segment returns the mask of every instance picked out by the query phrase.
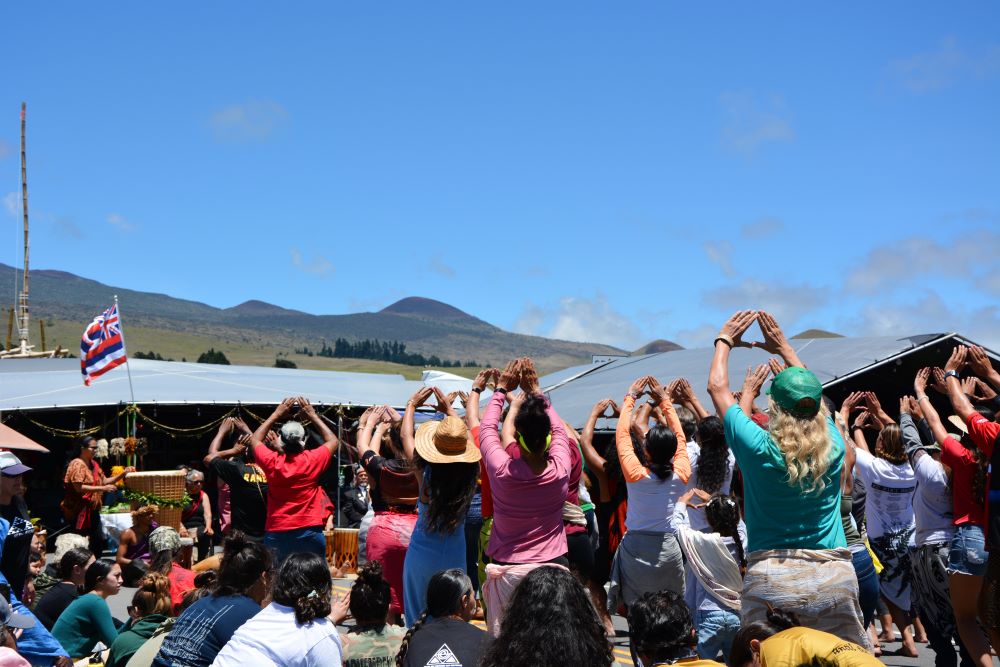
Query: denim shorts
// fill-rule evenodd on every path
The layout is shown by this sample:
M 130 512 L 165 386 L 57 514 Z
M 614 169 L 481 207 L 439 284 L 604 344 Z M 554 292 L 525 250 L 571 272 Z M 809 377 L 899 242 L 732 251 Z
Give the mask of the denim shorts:
M 964 524 L 957 527 L 955 535 L 952 539 L 949 553 L 948 574 L 963 574 L 977 576 L 984 576 L 987 568 L 987 556 L 984 533 L 981 527 L 971 524 Z
M 697 640 L 697 654 L 704 660 L 715 660 L 719 653 L 728 661 L 733 640 L 740 628 L 740 618 L 738 614 L 727 610 L 698 610 L 696 614 Z

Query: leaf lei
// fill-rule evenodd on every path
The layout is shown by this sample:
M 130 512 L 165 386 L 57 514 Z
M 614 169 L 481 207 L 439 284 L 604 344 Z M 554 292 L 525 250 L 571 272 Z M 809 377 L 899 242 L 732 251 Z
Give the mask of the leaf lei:
M 150 493 L 146 493 L 130 489 L 126 487 L 122 491 L 124 498 L 129 501 L 137 503 L 141 506 L 146 505 L 156 505 L 162 508 L 172 508 L 183 509 L 187 504 L 191 502 L 191 496 L 186 493 L 180 500 L 169 499 Z

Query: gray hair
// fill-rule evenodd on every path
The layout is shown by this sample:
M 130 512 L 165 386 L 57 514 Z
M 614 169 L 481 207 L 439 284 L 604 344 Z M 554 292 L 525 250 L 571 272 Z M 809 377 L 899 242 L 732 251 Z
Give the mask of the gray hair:
M 200 471 L 193 469 L 187 473 L 186 478 L 187 483 L 191 483 L 204 480 L 204 474 Z

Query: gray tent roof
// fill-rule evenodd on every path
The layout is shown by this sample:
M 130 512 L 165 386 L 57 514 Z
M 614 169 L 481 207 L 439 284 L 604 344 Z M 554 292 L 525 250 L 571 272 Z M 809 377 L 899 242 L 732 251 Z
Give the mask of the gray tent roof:
M 619 403 L 633 380 L 644 375 L 652 375 L 666 382 L 682 376 L 689 380 L 707 409 L 712 410 L 711 401 L 706 391 L 709 368 L 713 354 L 713 348 L 679 350 L 612 360 L 604 363 L 574 367 L 541 378 L 540 383 L 563 419 L 577 427 L 585 423 L 595 403 L 604 398 L 613 398 Z M 923 347 L 952 337 L 961 338 L 954 334 L 931 334 L 903 338 L 891 337 L 859 337 L 792 340 L 802 359 L 827 388 L 887 361 L 914 352 Z M 742 385 L 747 366 L 765 363 L 769 357 L 764 351 L 736 347 L 730 356 L 730 387 L 737 391 Z M 597 427 L 610 427 L 614 420 L 600 420 Z M 762 408 L 766 401 L 762 396 L 757 402 Z
M 400 375 L 356 373 L 157 361 L 136 359 L 129 361 L 136 402 L 142 404 L 276 404 L 287 396 L 303 395 L 315 404 L 373 405 L 386 404 L 402 406 L 423 383 L 418 381 L 407 381 Z M 5 359 L 0 362 L 0 411 L 112 405 L 130 401 L 129 379 L 125 367 L 120 367 L 94 380 L 89 388 L 83 385 L 79 359 Z

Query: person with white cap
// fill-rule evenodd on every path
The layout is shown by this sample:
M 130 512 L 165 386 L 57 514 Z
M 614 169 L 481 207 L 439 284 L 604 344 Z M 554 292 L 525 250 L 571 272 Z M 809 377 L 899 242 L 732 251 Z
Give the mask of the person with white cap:
M 441 390 L 435 387 L 421 389 L 408 401 L 400 431 L 405 457 L 414 463 L 419 472 L 418 517 L 404 561 L 404 612 L 408 626 L 412 626 L 425 608 L 428 583 L 433 575 L 442 569 L 466 569 L 465 517 L 475 490 L 481 456 L 463 419 L 459 418 Z M 446 415 L 442 421 L 429 421 L 421 425 L 414 436 L 414 412 L 432 392 L 437 397 L 437 409 Z
M 3 552 L 0 556 L 0 568 L 10 585 L 12 591 L 23 600 L 23 592 L 27 578 L 34 528 L 29 519 L 27 507 L 23 497 L 25 487 L 23 475 L 33 469 L 24 465 L 14 453 L 4 450 L 0 455 L 0 515 L 9 525 L 3 545 Z
M 311 552 L 325 557 L 326 543 L 323 528 L 327 505 L 326 497 L 318 483 L 319 478 L 329 465 L 340 441 L 305 397 L 285 398 L 252 436 L 253 456 L 268 480 L 267 517 L 265 528 L 265 545 L 274 551 L 279 563 L 293 552 Z M 312 449 L 306 449 L 307 435 L 304 426 L 297 420 L 286 421 L 280 428 L 281 452 L 274 451 L 264 444 L 265 437 L 275 424 L 287 416 L 296 414 L 305 416 L 319 433 L 323 445 Z

